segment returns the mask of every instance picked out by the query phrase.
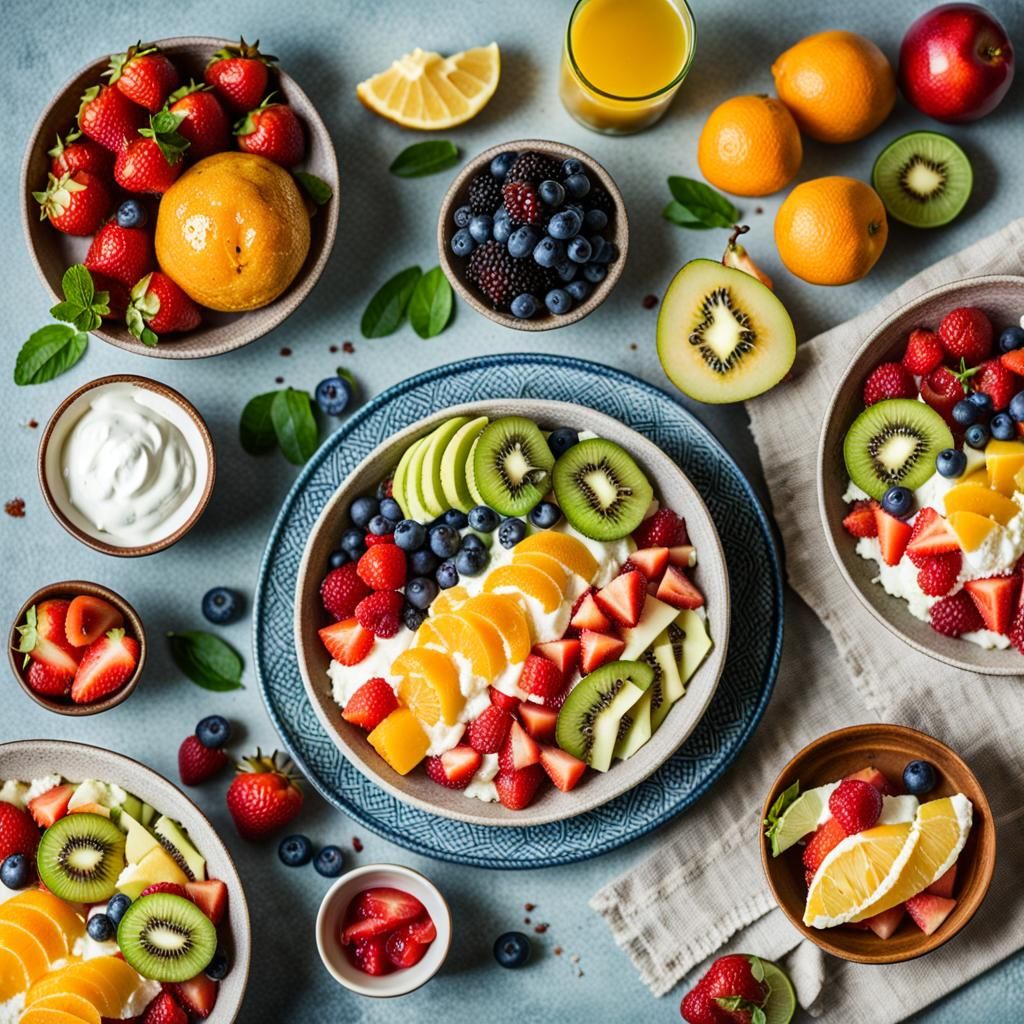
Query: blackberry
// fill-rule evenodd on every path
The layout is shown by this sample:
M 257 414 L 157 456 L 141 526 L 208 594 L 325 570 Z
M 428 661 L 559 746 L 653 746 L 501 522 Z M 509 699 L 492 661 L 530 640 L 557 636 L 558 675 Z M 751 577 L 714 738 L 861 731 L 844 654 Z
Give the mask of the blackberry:
M 603 211 L 610 219 L 613 214 L 615 207 L 612 198 L 606 189 L 599 185 L 594 185 L 585 199 L 586 205 L 589 209 L 598 209 Z
M 536 185 L 545 180 L 562 181 L 561 162 L 555 159 L 534 151 L 528 151 L 519 155 L 510 167 L 505 179 L 506 183 L 517 182 L 528 182 Z
M 531 184 L 523 182 L 512 182 L 506 184 L 502 190 L 504 205 L 508 211 L 511 222 L 517 224 L 537 224 L 542 221 L 544 214 L 535 188 Z
M 509 254 L 506 246 L 492 240 L 474 250 L 468 261 L 466 272 L 467 279 L 483 293 L 496 310 L 508 312 L 513 298 L 525 292 L 538 296 L 544 294 L 549 281 L 548 273 L 530 258 L 516 260 Z
M 502 192 L 501 183 L 486 170 L 471 179 L 468 192 L 469 196 L 469 205 L 473 215 L 492 215 L 502 204 Z

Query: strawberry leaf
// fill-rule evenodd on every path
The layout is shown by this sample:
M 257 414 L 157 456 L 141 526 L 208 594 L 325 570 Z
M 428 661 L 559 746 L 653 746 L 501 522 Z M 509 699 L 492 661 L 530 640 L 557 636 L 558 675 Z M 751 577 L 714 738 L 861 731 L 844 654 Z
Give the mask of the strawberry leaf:
M 171 632 L 167 634 L 173 659 L 180 670 L 192 681 L 204 689 L 219 692 L 224 692 L 242 688 L 241 677 L 243 666 L 242 659 L 232 647 L 215 635 L 202 631 L 187 631 L 179 633 Z

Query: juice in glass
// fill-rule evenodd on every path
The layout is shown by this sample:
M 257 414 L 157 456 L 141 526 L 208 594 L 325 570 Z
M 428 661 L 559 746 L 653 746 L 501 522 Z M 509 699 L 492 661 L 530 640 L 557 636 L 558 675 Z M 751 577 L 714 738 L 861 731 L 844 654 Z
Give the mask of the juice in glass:
M 695 33 L 694 20 L 685 0 L 578 0 L 571 16 L 564 45 L 559 92 L 565 108 L 586 127 L 608 134 L 626 134 L 642 130 L 657 121 L 667 108 L 688 70 L 694 53 Z

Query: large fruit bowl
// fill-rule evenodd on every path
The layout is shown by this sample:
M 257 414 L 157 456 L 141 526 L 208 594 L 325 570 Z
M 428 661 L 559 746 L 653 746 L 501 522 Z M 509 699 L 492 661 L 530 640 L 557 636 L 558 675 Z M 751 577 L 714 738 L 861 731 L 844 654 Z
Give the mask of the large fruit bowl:
M 400 431 L 369 454 L 326 500 L 305 546 L 294 595 L 294 640 L 306 695 L 328 737 L 358 770 L 400 801 L 433 814 L 477 825 L 523 827 L 565 819 L 596 809 L 633 788 L 659 768 L 694 730 L 712 699 L 725 662 L 730 620 L 728 579 L 724 554 L 714 525 L 699 493 L 671 459 L 644 437 L 609 416 L 573 404 L 524 398 L 473 402 L 438 411 Z M 546 428 L 565 425 L 616 442 L 629 452 L 646 473 L 658 500 L 685 518 L 691 542 L 699 553 L 693 580 L 705 596 L 712 651 L 687 684 L 685 695 L 675 704 L 651 739 L 627 760 L 615 763 L 607 773 L 589 772 L 576 789 L 565 793 L 549 788 L 524 810 L 512 811 L 499 804 L 469 799 L 461 792 L 439 786 L 418 769 L 402 776 L 391 770 L 369 744 L 363 731 L 344 721 L 333 699 L 327 671 L 331 660 L 316 633 L 329 622 L 321 606 L 319 588 L 331 552 L 336 549 L 340 534 L 347 526 L 347 509 L 355 497 L 372 491 L 396 465 L 405 449 L 446 420 L 458 416 L 523 416 Z

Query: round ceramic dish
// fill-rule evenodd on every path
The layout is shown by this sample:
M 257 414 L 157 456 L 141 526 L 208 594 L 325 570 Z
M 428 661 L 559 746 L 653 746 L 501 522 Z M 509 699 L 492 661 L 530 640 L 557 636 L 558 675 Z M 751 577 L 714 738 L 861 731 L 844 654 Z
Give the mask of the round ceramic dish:
M 99 584 L 86 581 L 75 580 L 53 583 L 36 591 L 22 606 L 14 620 L 9 635 L 8 654 L 12 670 L 22 688 L 37 704 L 55 713 L 76 717 L 97 714 L 117 706 L 126 700 L 136 688 L 144 667 L 147 651 L 147 644 L 143 624 L 134 608 L 120 595 Z M 58 701 L 38 693 L 28 686 L 22 665 L 24 656 L 17 651 L 18 639 L 17 627 L 23 623 L 29 608 L 45 600 L 58 599 L 70 599 L 82 595 L 100 598 L 117 608 L 123 616 L 127 633 L 139 642 L 139 657 L 134 673 L 122 687 L 107 697 L 91 703 L 77 704 L 68 700 Z
M 917 958 L 941 946 L 963 929 L 982 903 L 993 876 L 996 852 L 995 825 L 985 793 L 974 775 L 960 757 L 934 737 L 903 726 L 878 723 L 846 728 L 824 735 L 799 751 L 778 776 L 764 803 L 762 820 L 781 792 L 798 780 L 803 790 L 830 782 L 873 765 L 891 779 L 901 779 L 904 767 L 912 759 L 931 761 L 938 769 L 939 783 L 925 801 L 962 793 L 973 803 L 972 829 L 958 860 L 955 892 L 957 903 L 950 915 L 931 936 L 925 935 L 908 917 L 890 938 L 884 941 L 871 932 L 847 928 L 815 929 L 802 924 L 807 889 L 799 853 L 792 849 L 774 858 L 762 829 L 760 840 L 762 863 L 773 896 L 793 925 L 807 938 L 828 953 L 850 961 L 871 964 L 895 963 Z
M 288 289 L 270 305 L 241 314 L 224 314 L 204 309 L 202 326 L 186 334 L 171 337 L 150 348 L 131 336 L 123 322 L 105 321 L 93 334 L 106 342 L 145 356 L 172 359 L 191 359 L 220 354 L 241 347 L 265 335 L 298 308 L 319 279 L 334 244 L 339 214 L 339 175 L 336 156 L 329 131 L 307 95 L 287 73 L 275 65 L 273 87 L 278 98 L 292 105 L 304 125 L 307 151 L 300 168 L 328 182 L 335 196 L 312 217 L 310 249 L 304 265 Z M 66 267 L 83 259 L 91 239 L 66 236 L 39 218 L 39 208 L 31 193 L 45 186 L 50 159 L 47 153 L 58 133 L 62 136 L 74 125 L 83 91 L 101 82 L 110 58 L 108 54 L 82 68 L 63 86 L 41 114 L 30 138 L 21 170 L 22 221 L 32 260 L 55 301 L 61 299 L 61 279 Z M 216 51 L 235 42 L 211 37 L 189 36 L 158 40 L 154 43 L 176 64 L 185 83 L 191 78 L 201 83 L 206 64 Z
M 478 313 L 503 326 L 522 331 L 545 331 L 578 322 L 599 306 L 607 297 L 621 276 L 627 258 L 629 242 L 629 228 L 625 205 L 617 185 L 605 169 L 586 153 L 568 145 L 543 140 L 530 139 L 513 141 L 489 148 L 469 162 L 454 180 L 441 204 L 437 228 L 439 261 L 448 279 L 461 298 Z M 488 168 L 493 157 L 508 151 L 522 152 L 532 149 L 560 160 L 571 158 L 580 160 L 612 198 L 616 209 L 605 235 L 619 247 L 619 258 L 609 265 L 606 278 L 594 288 L 588 298 L 564 315 L 551 314 L 545 309 L 534 318 L 521 319 L 492 308 L 475 288 L 467 283 L 465 277 L 466 260 L 455 257 L 450 248 L 451 238 L 457 229 L 452 219 L 455 210 L 468 202 L 469 183 L 475 175 Z
M 226 978 L 221 982 L 216 1005 L 207 1020 L 209 1024 L 230 1024 L 238 1018 L 248 978 L 251 953 L 250 923 L 247 903 L 241 880 L 230 855 L 212 825 L 195 804 L 171 783 L 141 763 L 119 754 L 90 745 L 52 740 L 28 740 L 0 745 L 0 779 L 32 779 L 56 772 L 73 782 L 93 778 L 117 783 L 163 813 L 181 822 L 207 863 L 210 876 L 223 880 L 228 890 L 227 922 L 220 932 L 229 938 L 232 967 Z
M 568 818 L 593 810 L 637 786 L 673 754 L 697 725 L 713 695 L 725 661 L 729 630 L 729 594 L 727 569 L 719 538 L 702 498 L 676 464 L 647 439 L 607 415 L 566 403 L 512 399 L 468 403 L 439 411 L 395 434 L 369 454 L 326 502 L 306 544 L 295 593 L 295 637 L 302 676 L 309 699 L 327 733 L 351 763 L 394 797 L 422 810 L 474 824 L 522 828 Z M 336 548 L 348 506 L 357 495 L 372 492 L 410 444 L 445 420 L 457 416 L 523 416 L 547 428 L 565 425 L 617 442 L 633 456 L 648 475 L 658 499 L 683 517 L 699 559 L 693 578 L 705 595 L 709 629 L 715 646 L 688 684 L 686 694 L 671 710 L 663 725 L 631 759 L 615 764 L 607 773 L 592 773 L 569 794 L 547 787 L 539 799 L 522 811 L 510 811 L 499 803 L 485 803 L 437 785 L 419 770 L 402 777 L 388 767 L 366 741 L 365 732 L 343 721 L 331 695 L 327 670 L 331 659 L 316 634 L 327 623 L 318 594 L 330 552 Z
M 848 484 L 843 454 L 843 439 L 852 422 L 863 409 L 862 388 L 867 375 L 878 363 L 901 358 L 909 331 L 918 326 L 934 329 L 948 312 L 963 305 L 982 308 L 997 326 L 1017 323 L 1024 311 L 1024 277 L 1006 275 L 974 278 L 942 286 L 923 295 L 899 309 L 867 336 L 836 388 L 827 411 L 818 449 L 818 502 L 825 534 L 838 570 L 867 610 L 888 630 L 916 650 L 946 664 L 966 671 L 990 675 L 1019 675 L 1024 673 L 1024 660 L 1016 649 L 986 650 L 972 643 L 944 636 L 910 614 L 903 600 L 889 596 L 880 585 L 874 583 L 875 563 L 858 557 L 854 541 L 841 525 L 848 507 L 842 499 Z

